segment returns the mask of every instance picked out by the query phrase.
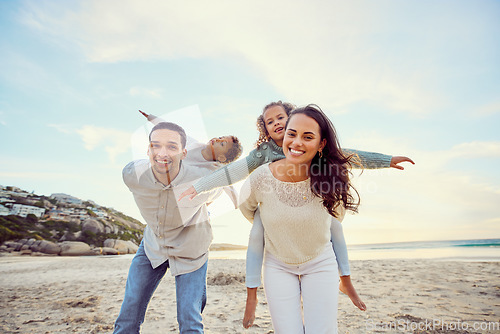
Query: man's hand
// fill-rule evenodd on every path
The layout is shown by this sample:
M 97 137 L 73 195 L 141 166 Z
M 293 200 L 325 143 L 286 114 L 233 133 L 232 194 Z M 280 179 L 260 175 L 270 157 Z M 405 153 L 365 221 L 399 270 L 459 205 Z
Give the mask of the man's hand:
M 195 190 L 194 186 L 191 186 L 191 187 L 181 194 L 178 200 L 179 201 L 183 198 L 187 196 L 189 196 L 190 201 L 191 200 L 197 195 L 197 191 Z
M 413 164 L 415 164 L 410 158 L 402 156 L 393 156 L 390 163 L 390 167 L 402 170 L 404 170 L 404 167 L 397 165 L 400 163 L 405 162 L 409 162 Z

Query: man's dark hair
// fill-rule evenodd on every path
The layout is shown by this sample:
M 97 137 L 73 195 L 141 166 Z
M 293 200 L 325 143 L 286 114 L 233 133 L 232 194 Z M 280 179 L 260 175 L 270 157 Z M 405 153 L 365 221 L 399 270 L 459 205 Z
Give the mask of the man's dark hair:
M 151 143 L 151 135 L 154 131 L 162 129 L 166 129 L 178 132 L 181 138 L 182 149 L 185 149 L 186 145 L 186 134 L 183 128 L 180 126 L 174 123 L 168 122 L 160 122 L 153 127 L 149 135 L 149 140 Z

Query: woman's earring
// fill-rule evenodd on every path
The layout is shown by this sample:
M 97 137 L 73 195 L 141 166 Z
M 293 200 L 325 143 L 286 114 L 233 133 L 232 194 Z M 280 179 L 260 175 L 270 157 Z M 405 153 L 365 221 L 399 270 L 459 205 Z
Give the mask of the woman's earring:
M 322 150 L 320 150 L 319 153 L 319 158 L 322 158 L 323 156 Z

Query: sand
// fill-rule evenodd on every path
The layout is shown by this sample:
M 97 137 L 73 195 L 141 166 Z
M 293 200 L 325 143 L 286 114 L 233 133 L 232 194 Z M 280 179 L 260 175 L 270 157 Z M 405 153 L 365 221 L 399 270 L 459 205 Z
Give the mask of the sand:
M 339 333 L 500 333 L 500 262 L 480 262 L 421 260 L 372 260 L 367 261 L 351 261 L 353 283 L 369 308 L 365 313 L 356 309 L 345 295 L 339 296 Z M 120 308 L 131 256 L 59 257 L 1 256 L 0 261 L 0 333 L 110 333 Z M 259 302 L 255 325 L 246 331 L 241 325 L 245 303 L 244 260 L 210 259 L 208 273 L 208 303 L 204 313 L 205 333 L 274 333 L 263 290 L 259 289 Z M 174 278 L 167 272 L 149 305 L 142 333 L 177 333 Z

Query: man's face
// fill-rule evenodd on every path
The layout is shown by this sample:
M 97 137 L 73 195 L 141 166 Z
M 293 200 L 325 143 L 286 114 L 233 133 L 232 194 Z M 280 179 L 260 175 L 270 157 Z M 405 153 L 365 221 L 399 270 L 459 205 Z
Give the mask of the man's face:
M 214 160 L 218 160 L 222 162 L 226 161 L 226 156 L 227 152 L 231 149 L 234 143 L 232 137 L 228 136 L 222 136 L 224 137 L 213 138 L 209 141 L 209 145 L 211 145 L 213 152 L 214 156 Z
M 176 177 L 179 171 L 181 160 L 185 158 L 186 154 L 186 150 L 182 148 L 181 136 L 178 132 L 167 129 L 159 129 L 151 133 L 151 137 L 150 146 L 148 150 L 148 155 L 154 172 L 158 176 L 168 175 L 169 179 L 172 180 Z

